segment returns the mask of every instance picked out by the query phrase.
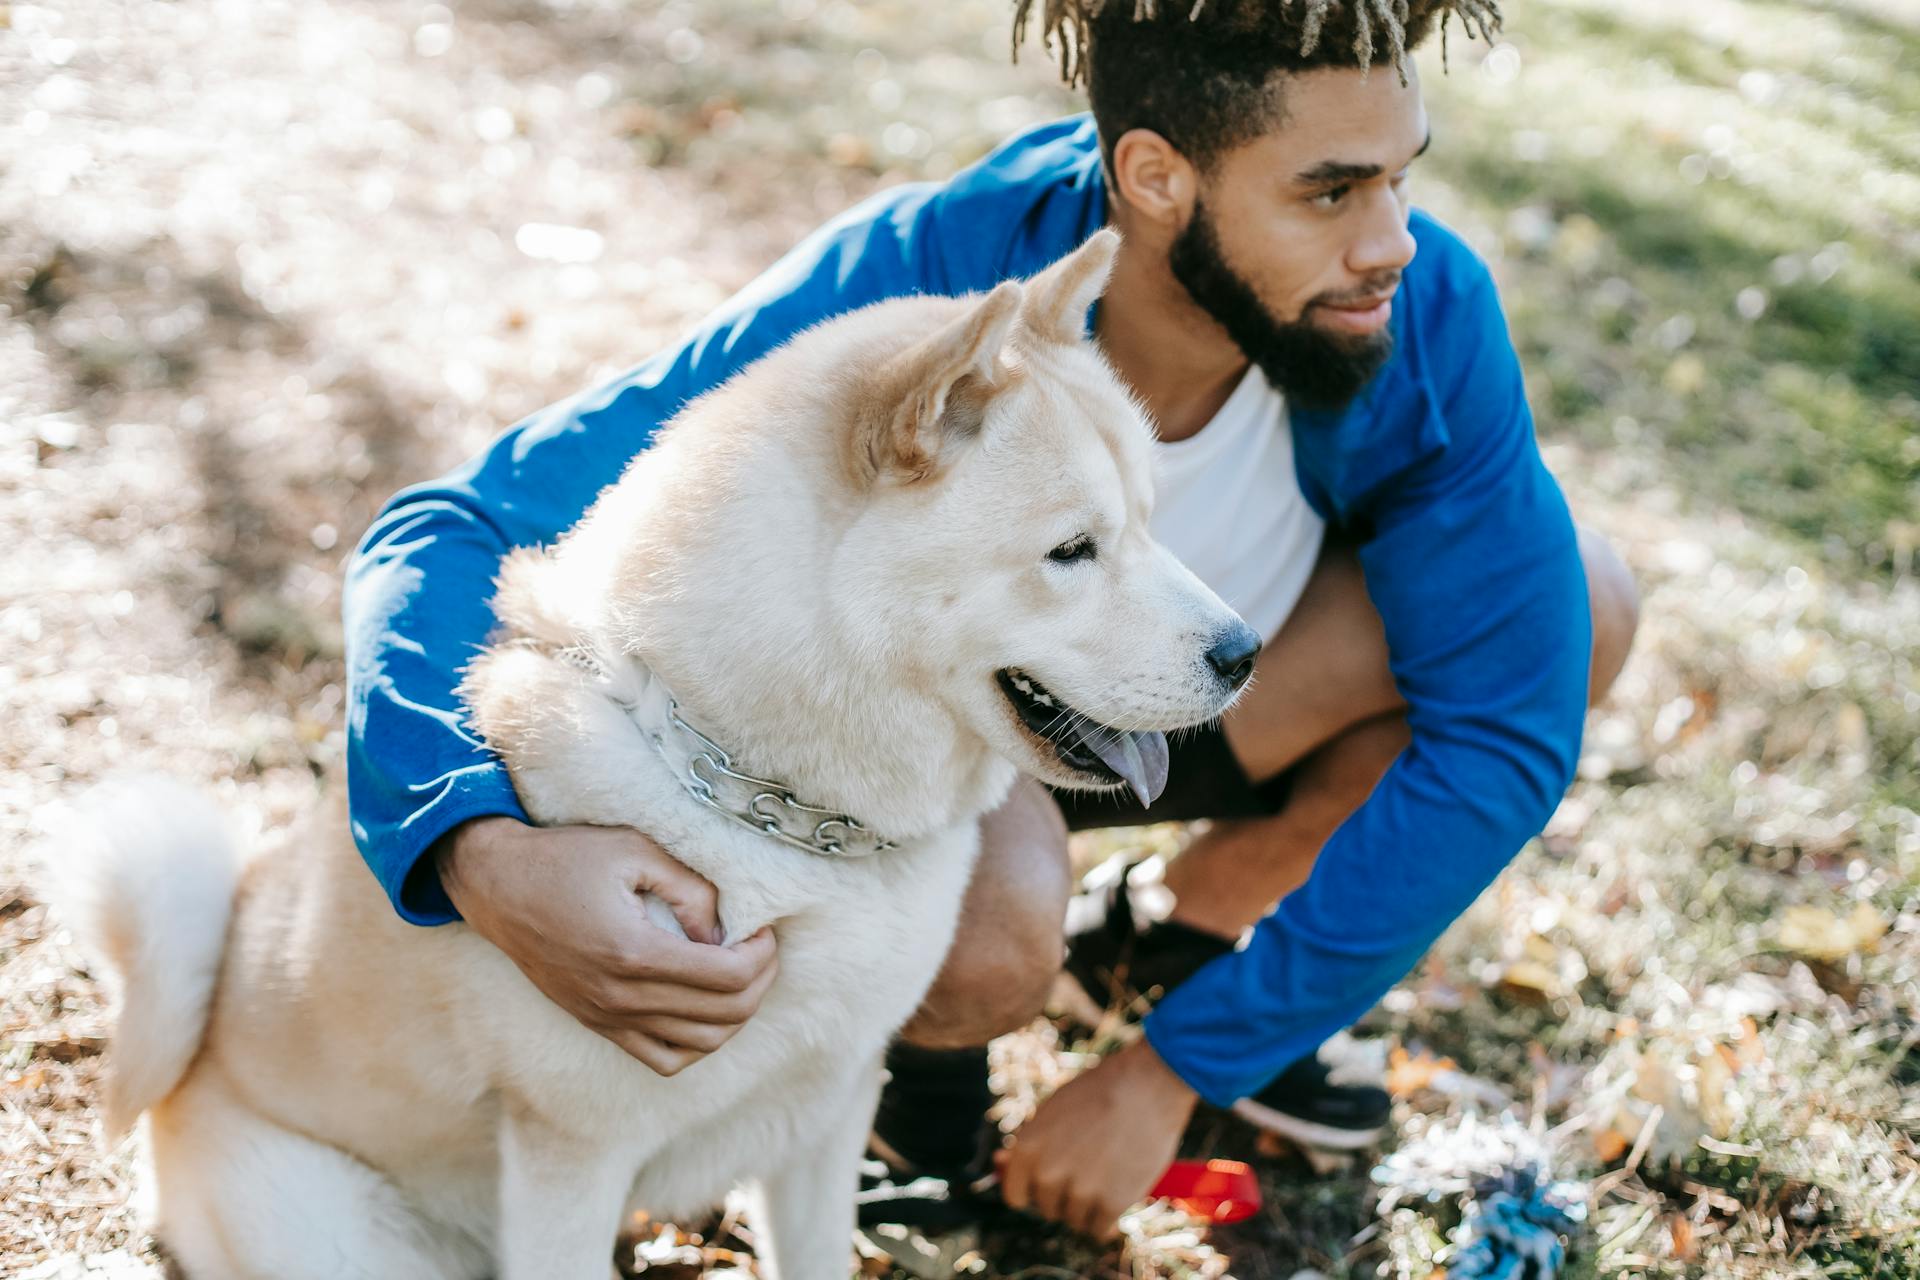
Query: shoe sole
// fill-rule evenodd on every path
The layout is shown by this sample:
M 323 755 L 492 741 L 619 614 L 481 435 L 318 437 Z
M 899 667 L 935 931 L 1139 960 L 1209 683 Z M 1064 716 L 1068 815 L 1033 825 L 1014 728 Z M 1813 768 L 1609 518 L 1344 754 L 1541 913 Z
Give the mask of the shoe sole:
M 1385 1125 L 1367 1129 L 1348 1129 L 1312 1122 L 1279 1111 L 1249 1098 L 1244 1098 L 1234 1103 L 1231 1109 L 1234 1114 L 1254 1127 L 1301 1144 L 1325 1150 L 1346 1152 L 1364 1149 L 1376 1145 L 1384 1134 Z

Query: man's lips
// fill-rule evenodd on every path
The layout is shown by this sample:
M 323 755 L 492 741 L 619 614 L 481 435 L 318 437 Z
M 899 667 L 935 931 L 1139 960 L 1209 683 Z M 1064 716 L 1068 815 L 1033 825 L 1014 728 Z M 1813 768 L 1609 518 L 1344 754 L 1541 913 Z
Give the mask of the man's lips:
M 1384 328 L 1390 320 L 1394 293 L 1390 291 L 1360 299 L 1315 303 L 1313 308 L 1321 313 L 1323 323 L 1326 327 L 1353 334 L 1369 334 Z

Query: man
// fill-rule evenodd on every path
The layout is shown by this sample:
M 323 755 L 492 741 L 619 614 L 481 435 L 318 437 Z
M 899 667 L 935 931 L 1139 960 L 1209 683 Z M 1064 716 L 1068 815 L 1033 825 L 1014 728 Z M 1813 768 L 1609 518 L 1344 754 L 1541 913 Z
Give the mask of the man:
M 1346 1146 L 1370 1140 L 1384 1119 L 1379 1092 L 1332 1085 L 1313 1052 L 1395 983 L 1544 822 L 1573 773 L 1585 706 L 1618 671 L 1634 626 L 1633 590 L 1611 552 L 1578 534 L 1536 451 L 1516 360 L 1487 271 L 1453 235 L 1407 205 L 1406 170 L 1429 143 L 1425 113 L 1406 53 L 1453 11 L 1486 26 L 1484 0 L 1414 0 L 1400 20 L 1381 0 L 1219 0 L 1198 6 L 1059 0 L 1046 13 L 1069 79 L 1087 78 L 1094 116 L 1033 129 L 947 184 L 889 189 L 818 232 L 673 348 L 613 383 L 533 416 L 456 474 L 399 495 L 368 532 L 349 573 L 350 783 L 356 838 L 402 915 L 426 925 L 463 917 L 559 1004 L 657 1070 L 672 1072 L 718 1047 L 749 1017 L 778 965 L 769 938 L 716 946 L 712 891 L 638 832 L 527 827 L 502 768 L 460 725 L 457 671 L 491 629 L 489 578 L 506 549 L 555 538 L 679 406 L 810 323 L 887 296 L 973 291 L 1041 269 L 1110 221 L 1126 240 L 1093 334 L 1152 410 L 1167 443 L 1154 531 L 1269 639 L 1254 687 L 1223 727 L 1177 744 L 1166 794 L 1148 817 L 1217 820 L 1167 872 L 1159 910 L 1123 883 L 1080 907 L 1066 969 L 1086 997 L 1160 999 L 1138 1040 L 1054 1095 L 998 1158 L 1006 1200 L 1100 1235 L 1154 1181 L 1200 1097 L 1299 1139 Z M 874 1147 L 902 1172 L 968 1168 L 983 1130 L 986 1041 L 1031 1019 L 1060 969 L 1068 827 L 1143 820 L 1116 799 L 1055 797 L 1026 782 L 983 825 L 983 854 L 946 967 L 893 1057 Z M 669 901 L 690 939 L 652 928 L 638 902 L 643 888 Z

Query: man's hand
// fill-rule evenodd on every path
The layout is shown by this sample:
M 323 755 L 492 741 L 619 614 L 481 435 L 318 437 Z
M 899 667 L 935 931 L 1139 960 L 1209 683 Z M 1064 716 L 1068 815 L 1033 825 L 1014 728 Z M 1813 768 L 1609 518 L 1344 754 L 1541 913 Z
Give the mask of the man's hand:
M 535 828 L 506 817 L 476 819 L 454 828 L 433 852 L 445 891 L 469 925 L 501 950 L 557 1005 L 661 1075 L 671 1076 L 724 1044 L 758 1008 L 777 971 L 774 940 L 766 928 L 732 946 L 721 946 L 715 888 L 641 834 L 630 829 L 587 826 Z M 685 939 L 649 920 L 642 893 L 662 899 L 685 932 Z
M 1143 1038 L 1080 1075 L 1047 1099 L 995 1157 L 1004 1200 L 1015 1209 L 1028 1209 L 1101 1240 L 1114 1238 L 1121 1213 L 1145 1197 L 1169 1165 L 1197 1101 L 1197 1094 L 1169 1069 Z

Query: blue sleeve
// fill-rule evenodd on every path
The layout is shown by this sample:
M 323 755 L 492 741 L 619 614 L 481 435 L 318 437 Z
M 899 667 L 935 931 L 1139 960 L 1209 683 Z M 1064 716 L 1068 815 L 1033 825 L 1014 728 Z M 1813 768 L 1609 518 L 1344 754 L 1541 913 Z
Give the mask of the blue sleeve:
M 376 517 L 348 566 L 344 595 L 348 673 L 348 791 L 354 836 L 362 854 L 403 918 L 422 925 L 449 922 L 456 915 L 424 854 L 440 836 L 463 821 L 487 814 L 525 818 L 503 766 L 467 728 L 455 691 L 461 672 L 493 631 L 492 583 L 500 558 L 512 548 L 549 542 L 572 525 L 679 407 L 808 326 L 883 298 L 918 292 L 956 292 L 936 233 L 941 189 L 917 184 L 884 192 L 818 231 L 717 311 L 686 340 L 605 387 L 547 409 L 505 433 L 484 453 L 447 477 L 402 491 Z
M 1222 1105 L 1251 1094 L 1374 1005 L 1545 824 L 1574 774 L 1586 706 L 1591 630 L 1584 573 L 1565 500 L 1539 457 L 1518 363 L 1491 281 L 1476 261 L 1465 284 L 1452 290 L 1422 352 L 1449 445 L 1424 459 L 1359 513 L 1373 528 L 1359 553 L 1370 595 L 1384 623 L 1395 681 L 1408 706 L 1411 742 L 1361 808 L 1331 837 L 1304 884 L 1257 926 L 1246 947 L 1209 965 L 1166 997 L 1144 1026 L 1160 1056 L 1207 1100 Z

